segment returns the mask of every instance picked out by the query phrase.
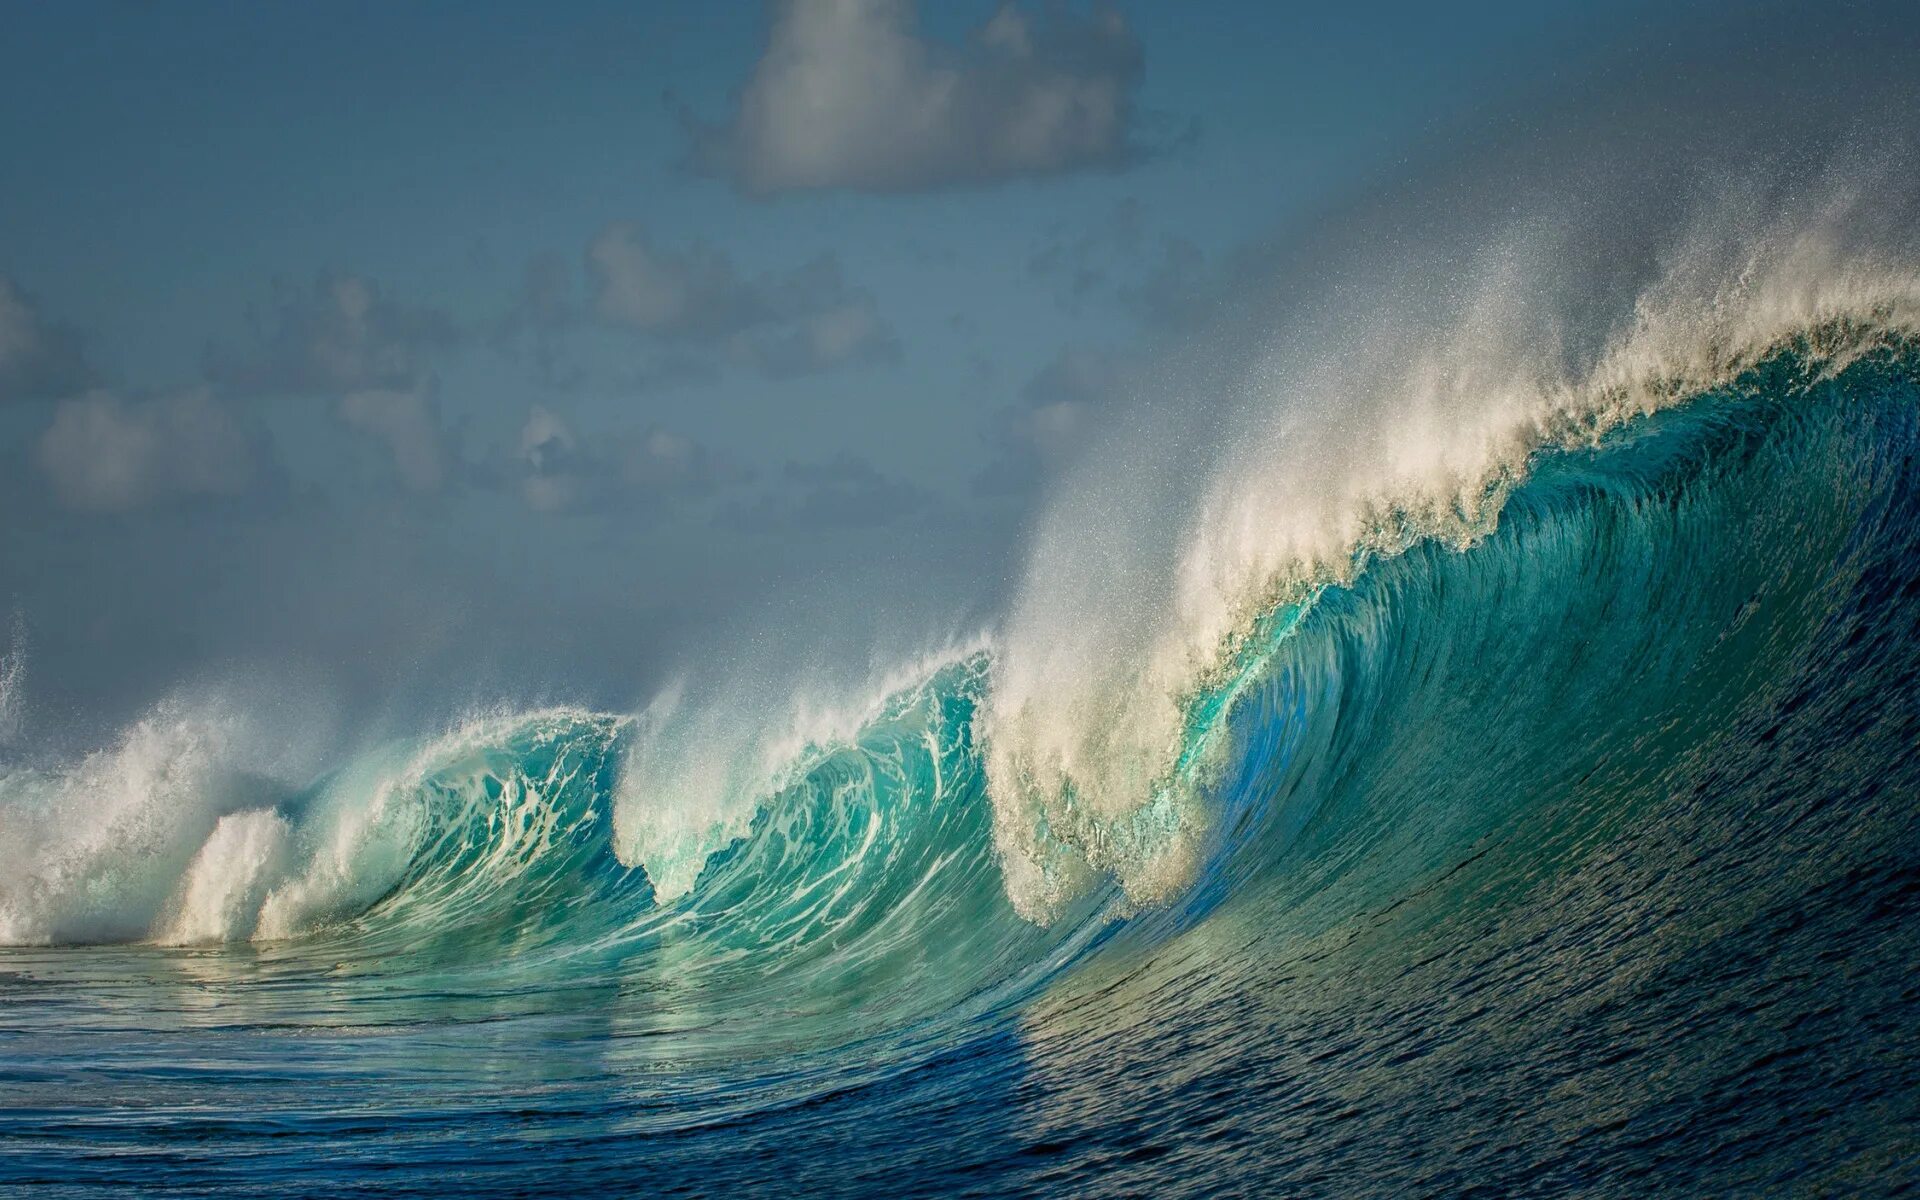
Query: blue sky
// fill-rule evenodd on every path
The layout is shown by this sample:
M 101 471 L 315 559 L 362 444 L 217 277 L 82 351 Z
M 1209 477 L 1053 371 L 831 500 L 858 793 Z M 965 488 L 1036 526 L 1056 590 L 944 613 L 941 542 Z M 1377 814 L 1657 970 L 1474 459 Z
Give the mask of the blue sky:
M 1581 79 L 1606 55 L 1661 41 L 1652 5 L 1294 6 L 1262 4 L 917 5 L 906 0 L 794 0 L 793 4 L 6 4 L 0 95 L 0 451 L 6 468 L 0 578 L 34 647 L 36 689 L 77 711 L 137 708 L 189 673 L 291 655 L 371 695 L 452 670 L 466 689 L 580 687 L 612 701 L 642 694 L 725 609 L 839 589 L 875 561 L 926 583 L 924 608 L 962 623 L 991 600 L 1031 509 L 1087 430 L 1124 412 L 1130 369 L 1215 319 L 1235 256 L 1479 136 Z

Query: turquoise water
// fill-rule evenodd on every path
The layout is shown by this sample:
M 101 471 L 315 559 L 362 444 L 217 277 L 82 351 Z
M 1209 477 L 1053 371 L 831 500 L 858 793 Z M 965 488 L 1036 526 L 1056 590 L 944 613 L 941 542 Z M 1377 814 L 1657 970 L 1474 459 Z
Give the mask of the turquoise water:
M 847 735 L 807 744 L 679 894 L 658 895 L 620 809 L 641 723 L 627 716 L 561 709 L 505 714 L 359 756 L 317 780 L 285 781 L 226 765 L 218 722 L 163 711 L 84 763 L 10 767 L 0 807 L 24 867 L 0 875 L 0 1186 L 79 1196 L 134 1183 L 150 1194 L 860 1193 L 921 1194 L 1896 1194 L 1920 1178 L 1920 427 L 1920 357 L 1896 340 L 1833 374 L 1811 350 L 1778 352 L 1730 383 L 1574 448 L 1539 451 L 1486 532 L 1466 543 L 1423 540 L 1278 602 L 1185 703 L 1173 773 L 1112 838 L 1151 840 L 1198 802 L 1192 871 L 1170 895 L 1145 901 L 1099 870 L 1042 922 L 1010 899 L 986 762 L 997 647 L 955 652 L 883 697 Z M 1079 836 L 1038 814 L 1039 838 Z

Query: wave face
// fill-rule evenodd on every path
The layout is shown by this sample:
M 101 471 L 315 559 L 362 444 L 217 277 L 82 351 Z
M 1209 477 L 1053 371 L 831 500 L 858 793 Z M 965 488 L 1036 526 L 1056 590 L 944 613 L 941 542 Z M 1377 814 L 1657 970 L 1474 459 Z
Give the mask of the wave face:
M 1354 315 L 1332 307 L 1277 337 L 1255 385 L 1289 399 L 1245 405 L 1185 494 L 1097 457 L 1037 531 L 1026 585 L 992 635 L 884 676 L 849 704 L 697 706 L 673 691 L 635 716 L 562 708 L 488 714 L 428 737 L 384 743 L 303 777 L 246 707 L 173 700 L 79 760 L 4 759 L 0 782 L 0 1184 L 84 1192 L 131 1183 L 300 1194 L 464 1191 L 1039 1193 L 1852 1193 L 1920 1183 L 1920 621 L 1920 273 L 1887 251 L 1869 189 L 1811 188 L 1777 221 L 1703 222 L 1633 288 L 1626 317 L 1589 345 L 1554 330 L 1553 262 L 1574 251 L 1534 232 L 1473 258 L 1445 320 L 1329 341 Z M 24 685 L 17 647 L 0 673 L 9 723 Z

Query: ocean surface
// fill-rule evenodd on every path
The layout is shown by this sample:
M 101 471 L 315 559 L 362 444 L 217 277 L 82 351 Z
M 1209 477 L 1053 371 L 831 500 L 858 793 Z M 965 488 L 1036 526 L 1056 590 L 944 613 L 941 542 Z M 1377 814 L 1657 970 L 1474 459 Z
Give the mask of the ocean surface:
M 279 769 L 241 706 L 169 700 L 90 754 L 0 758 L 0 1190 L 13 1195 L 635 1195 L 1901 1195 L 1920 1183 L 1920 275 L 1799 232 L 1645 288 L 1604 342 L 1537 372 L 1476 335 L 1422 343 L 1394 404 L 1234 438 L 1156 557 L 1075 537 L 1071 505 L 1035 535 L 1032 578 L 995 628 L 881 672 L 870 689 L 801 712 L 773 692 L 741 733 L 742 703 L 668 694 L 638 713 L 506 708 L 346 754 L 315 777 Z

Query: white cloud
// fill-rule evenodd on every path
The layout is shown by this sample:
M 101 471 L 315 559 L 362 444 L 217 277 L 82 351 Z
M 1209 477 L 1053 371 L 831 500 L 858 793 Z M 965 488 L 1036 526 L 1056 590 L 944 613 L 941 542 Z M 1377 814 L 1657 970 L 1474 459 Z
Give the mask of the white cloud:
M 419 493 L 438 492 L 446 481 L 449 452 L 435 401 L 425 386 L 404 389 L 365 389 L 345 394 L 339 402 L 340 417 L 349 427 L 372 436 L 384 443 L 399 481 L 407 490 Z
M 638 227 L 620 222 L 608 227 L 588 245 L 588 269 L 596 284 L 595 311 L 605 322 L 644 332 L 705 337 L 722 335 L 765 318 L 763 299 L 737 275 L 730 260 L 720 252 L 698 245 L 681 252 L 659 249 Z
M 823 255 L 789 271 L 746 277 L 724 253 L 699 244 L 678 251 L 659 247 L 638 227 L 620 222 L 605 229 L 588 247 L 587 260 L 594 312 L 604 323 L 646 335 L 660 342 L 722 349 L 730 360 L 778 378 L 891 359 L 898 354 L 897 341 L 870 294 L 847 283 L 835 258 Z
M 102 390 L 61 401 L 37 446 L 37 462 L 62 503 L 77 510 L 100 512 L 126 511 L 174 498 L 194 496 L 235 496 L 246 492 L 260 476 L 254 442 L 239 422 L 204 389 L 195 389 L 148 401 L 130 402 Z
M 984 184 L 1019 176 L 1123 165 L 1131 154 L 1132 97 L 1142 71 L 1139 45 L 1122 15 L 1103 3 L 1083 18 L 1060 6 L 1038 22 L 1021 7 L 1007 3 L 962 46 L 941 44 L 919 34 L 913 0 L 783 0 L 776 9 L 768 44 L 725 127 L 695 130 L 695 162 L 753 194 L 829 188 L 892 191 Z

